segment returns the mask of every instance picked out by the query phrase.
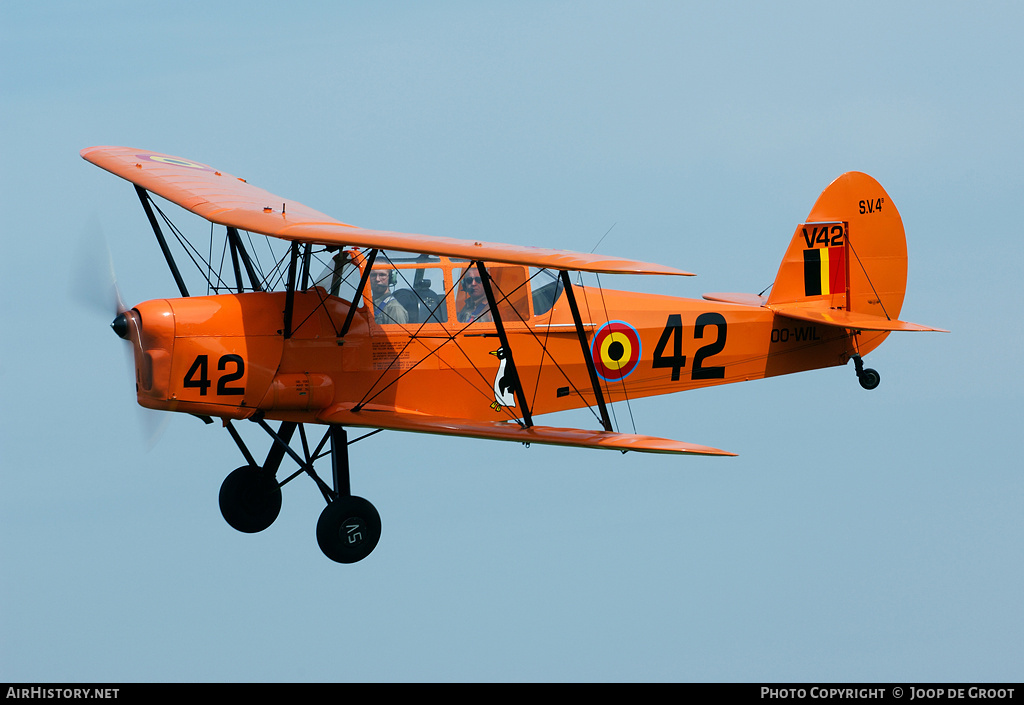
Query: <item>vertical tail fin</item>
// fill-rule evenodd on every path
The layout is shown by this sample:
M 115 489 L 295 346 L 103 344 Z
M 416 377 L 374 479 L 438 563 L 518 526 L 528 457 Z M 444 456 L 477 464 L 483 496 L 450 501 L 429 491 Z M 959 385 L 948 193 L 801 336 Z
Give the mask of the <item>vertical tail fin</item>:
M 907 247 L 902 219 L 887 193 L 874 178 L 859 172 L 848 172 L 833 181 L 819 197 L 805 222 L 797 227 L 776 278 L 766 305 L 803 304 L 894 320 L 898 319 L 905 295 L 907 276 Z
M 765 306 L 779 315 L 845 329 L 853 333 L 866 330 L 882 332 L 858 343 L 853 349 L 864 355 L 883 341 L 890 331 L 944 331 L 940 329 L 898 320 L 905 296 L 907 277 L 907 245 L 902 219 L 887 193 L 875 179 L 861 172 L 847 172 L 831 183 L 819 197 L 805 222 L 797 226 L 768 297 L 737 294 L 704 294 L 705 299 L 755 306 Z

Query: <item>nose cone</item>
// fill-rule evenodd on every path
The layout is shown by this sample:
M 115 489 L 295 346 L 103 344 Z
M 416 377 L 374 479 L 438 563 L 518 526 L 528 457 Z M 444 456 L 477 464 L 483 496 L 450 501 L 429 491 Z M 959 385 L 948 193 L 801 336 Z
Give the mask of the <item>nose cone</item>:
M 128 339 L 128 322 L 124 313 L 120 313 L 111 323 L 111 327 L 115 333 L 119 337 L 126 340 Z

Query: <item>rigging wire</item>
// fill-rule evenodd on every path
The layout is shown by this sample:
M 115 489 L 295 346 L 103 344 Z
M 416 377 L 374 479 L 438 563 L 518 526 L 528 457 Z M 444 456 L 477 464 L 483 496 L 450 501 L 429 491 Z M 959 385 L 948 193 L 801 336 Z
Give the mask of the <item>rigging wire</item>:
M 616 221 L 605 233 L 598 241 L 595 245 L 591 250 L 590 253 L 593 254 L 601 243 L 605 238 L 617 224 Z
M 210 221 L 210 226 L 209 245 L 208 252 L 209 262 L 212 262 L 213 243 L 214 231 L 214 225 L 212 221 Z M 210 275 L 212 275 L 212 265 L 209 265 L 210 267 L 207 278 L 207 295 L 211 294 L 210 293 L 210 288 L 209 283 L 210 279 Z
M 150 203 L 160 215 L 164 222 L 168 226 L 183 249 L 201 275 L 203 274 L 203 267 L 196 261 L 196 257 L 205 264 L 208 264 L 208 271 L 212 272 L 212 266 L 206 261 L 198 250 L 181 232 L 178 228 L 160 208 L 158 204 L 151 198 L 149 198 Z M 203 275 L 207 280 L 208 287 L 214 287 L 210 276 Z M 225 284 L 222 280 L 220 284 Z
M 882 308 L 887 320 L 892 320 L 887 311 L 867 271 L 853 247 L 852 241 L 847 234 L 846 242 L 853 253 L 870 285 L 873 292 L 880 305 Z

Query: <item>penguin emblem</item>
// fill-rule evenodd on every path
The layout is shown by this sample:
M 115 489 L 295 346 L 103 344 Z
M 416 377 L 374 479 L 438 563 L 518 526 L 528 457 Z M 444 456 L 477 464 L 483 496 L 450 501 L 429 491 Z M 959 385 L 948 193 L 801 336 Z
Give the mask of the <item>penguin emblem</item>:
M 489 353 L 499 358 L 499 367 L 495 377 L 494 386 L 495 401 L 491 404 L 491 408 L 497 411 L 502 407 L 515 407 L 515 401 L 514 388 L 515 382 L 514 375 L 509 371 L 506 370 L 506 353 L 503 347 L 499 347 L 498 349 Z

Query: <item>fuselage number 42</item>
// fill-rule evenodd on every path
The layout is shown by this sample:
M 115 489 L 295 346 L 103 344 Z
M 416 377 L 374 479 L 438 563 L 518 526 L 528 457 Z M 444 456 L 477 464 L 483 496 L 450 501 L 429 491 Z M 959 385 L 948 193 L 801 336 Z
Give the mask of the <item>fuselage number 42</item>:
M 226 354 L 219 358 L 217 366 L 218 371 L 223 371 L 227 374 L 220 375 L 217 382 L 216 395 L 239 396 L 244 395 L 244 387 L 229 384 L 242 378 L 244 374 L 244 362 L 242 357 L 236 354 Z M 208 388 L 214 383 L 210 380 L 208 369 L 208 355 L 198 355 L 183 379 L 182 386 L 186 388 L 198 388 L 200 396 L 206 396 Z M 233 368 L 228 372 L 229 367 Z
M 694 339 L 704 339 L 706 329 L 712 326 L 716 328 L 716 338 L 699 348 L 694 355 L 691 376 L 692 380 L 721 379 L 726 375 L 724 366 L 705 365 L 706 359 L 724 350 L 727 334 L 727 323 L 725 317 L 719 313 L 709 312 L 697 317 L 693 330 Z M 683 351 L 683 328 L 680 314 L 670 314 L 665 327 L 655 348 L 653 356 L 653 369 L 670 368 L 672 381 L 679 381 L 681 369 L 686 365 L 687 358 Z M 671 343 L 671 351 L 667 350 Z

